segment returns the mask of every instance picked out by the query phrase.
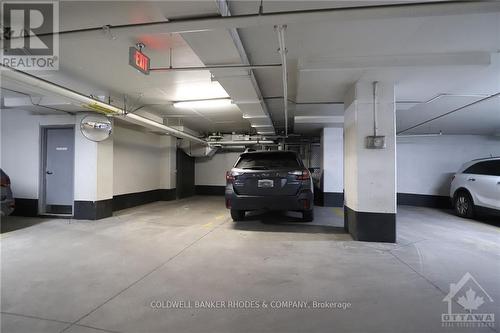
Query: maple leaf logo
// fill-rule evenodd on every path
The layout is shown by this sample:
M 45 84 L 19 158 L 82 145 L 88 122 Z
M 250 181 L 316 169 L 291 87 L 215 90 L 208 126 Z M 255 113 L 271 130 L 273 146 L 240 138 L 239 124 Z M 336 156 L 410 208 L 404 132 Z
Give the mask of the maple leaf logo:
M 472 312 L 472 310 L 477 310 L 484 302 L 484 301 L 483 297 L 477 296 L 476 297 L 476 292 L 470 288 L 469 288 L 465 294 L 465 296 L 462 296 L 458 298 L 458 302 L 464 309 L 470 311 L 468 312 Z

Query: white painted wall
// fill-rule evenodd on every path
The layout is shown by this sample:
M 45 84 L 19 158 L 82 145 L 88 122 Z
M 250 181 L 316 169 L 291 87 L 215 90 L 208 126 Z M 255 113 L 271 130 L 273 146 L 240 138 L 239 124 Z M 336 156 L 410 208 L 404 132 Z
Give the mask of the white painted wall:
M 87 140 L 81 133 L 78 128 L 79 121 L 83 114 L 77 116 L 69 115 L 35 115 L 28 111 L 16 110 L 1 110 L 1 159 L 0 163 L 3 170 L 11 177 L 13 195 L 18 198 L 37 199 L 39 195 L 40 141 L 40 126 L 49 125 L 75 125 L 75 173 L 74 200 L 87 200 L 92 201 L 111 198 L 112 194 L 109 189 L 111 182 L 103 183 L 106 178 L 101 177 L 102 190 L 98 193 L 97 185 L 98 179 L 96 164 L 98 147 L 112 145 L 112 141 L 103 143 L 97 143 Z
M 500 156 L 500 137 L 496 136 L 461 135 L 445 135 L 436 137 L 398 137 L 396 146 L 397 162 L 397 193 L 404 193 L 448 196 L 452 176 L 460 167 L 464 163 L 474 159 L 492 156 Z M 338 163 L 343 164 L 342 159 L 340 162 L 329 160 L 329 148 L 323 144 L 325 168 L 338 168 Z M 341 184 L 342 175 L 326 172 L 324 179 L 325 184 Z M 349 177 L 355 187 L 357 180 L 354 173 Z M 357 157 L 350 154 L 347 158 L 352 160 Z M 357 168 L 357 164 L 351 162 L 353 166 Z M 325 188 L 324 192 L 332 192 Z
M 115 126 L 112 138 L 99 143 L 90 141 L 83 136 L 78 127 L 79 121 L 86 114 L 70 115 L 35 115 L 30 112 L 17 110 L 1 110 L 0 117 L 1 125 L 1 156 L 0 163 L 1 167 L 11 178 L 14 196 L 18 198 L 35 199 L 39 198 L 40 133 L 40 125 L 75 125 L 75 175 L 74 200 L 91 201 L 110 199 L 114 195 L 158 189 L 166 189 L 175 188 L 175 164 L 176 139 L 171 137 L 158 135 Z
M 20 198 L 34 199 L 38 197 L 39 167 L 39 144 L 40 140 L 39 125 L 39 120 L 30 115 L 28 112 L 22 111 L 1 110 L 1 167 L 10 177 L 12 182 L 11 186 L 14 196 Z M 74 123 L 74 119 L 69 119 L 68 123 Z
M 230 170 L 241 153 L 242 152 L 218 152 L 211 158 L 196 158 L 195 163 L 195 185 L 201 185 L 224 186 L 226 185 L 226 181 L 225 177 L 226 171 Z
M 155 134 L 117 126 L 114 127 L 113 139 L 114 172 L 112 173 L 113 181 L 113 194 L 116 195 L 139 192 L 158 189 L 166 189 L 175 188 L 175 138 Z
M 343 183 L 343 128 L 323 128 L 321 137 L 322 159 L 322 163 L 321 167 L 323 171 L 323 192 L 333 192 L 342 193 L 344 188 Z
M 445 135 L 433 137 L 397 137 L 397 189 L 399 193 L 409 193 L 448 196 L 452 176 L 460 167 L 464 163 L 474 159 L 492 156 L 500 156 L 500 137 L 469 135 Z

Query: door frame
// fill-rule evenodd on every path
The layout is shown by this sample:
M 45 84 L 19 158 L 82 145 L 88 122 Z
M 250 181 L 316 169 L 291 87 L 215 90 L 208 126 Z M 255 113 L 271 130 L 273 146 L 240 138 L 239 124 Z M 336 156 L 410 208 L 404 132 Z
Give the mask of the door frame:
M 39 131 L 40 135 L 39 160 L 39 177 L 38 198 L 39 196 L 38 205 L 38 215 L 70 215 L 68 214 L 55 214 L 46 212 L 46 203 L 45 199 L 46 187 L 46 177 L 45 177 L 47 161 L 47 131 L 50 129 L 73 129 L 73 159 L 72 168 L 73 182 L 71 206 L 72 208 L 71 216 L 75 215 L 74 214 L 74 200 L 75 178 L 75 156 L 76 152 L 75 145 L 76 147 L 75 133 L 75 124 L 63 124 L 61 125 L 40 125 Z

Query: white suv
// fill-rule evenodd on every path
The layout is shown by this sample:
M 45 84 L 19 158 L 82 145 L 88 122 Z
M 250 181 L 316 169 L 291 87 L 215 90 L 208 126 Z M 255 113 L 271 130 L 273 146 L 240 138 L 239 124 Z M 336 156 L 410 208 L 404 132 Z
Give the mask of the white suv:
M 451 185 L 450 194 L 455 211 L 458 216 L 470 218 L 477 213 L 483 212 L 489 214 L 496 214 L 500 213 L 500 157 L 489 158 L 474 160 L 464 164 L 460 169 L 453 177 Z

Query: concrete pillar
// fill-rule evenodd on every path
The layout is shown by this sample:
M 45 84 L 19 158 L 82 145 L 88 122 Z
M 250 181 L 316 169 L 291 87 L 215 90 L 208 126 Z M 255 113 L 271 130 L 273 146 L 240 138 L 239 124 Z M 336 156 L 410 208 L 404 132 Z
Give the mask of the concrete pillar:
M 86 114 L 79 114 L 76 116 L 75 129 L 75 170 L 74 219 L 97 219 L 112 216 L 113 182 L 113 141 L 112 136 L 106 140 L 101 142 L 93 142 L 84 137 L 79 128 L 80 121 Z
M 322 179 L 323 201 L 323 206 L 342 207 L 344 202 L 343 195 L 343 128 L 323 128 L 321 137 L 322 157 L 322 163 L 321 167 L 323 171 Z
M 385 148 L 370 148 L 367 142 L 369 136 L 374 136 L 374 86 L 372 82 L 357 82 L 348 92 L 345 99 L 344 137 L 344 188 L 345 193 L 344 204 L 345 215 L 344 220 L 345 227 L 355 240 L 365 241 L 396 242 L 396 158 L 395 135 L 395 105 L 394 84 L 386 82 L 378 82 L 376 86 L 377 136 L 385 136 Z

